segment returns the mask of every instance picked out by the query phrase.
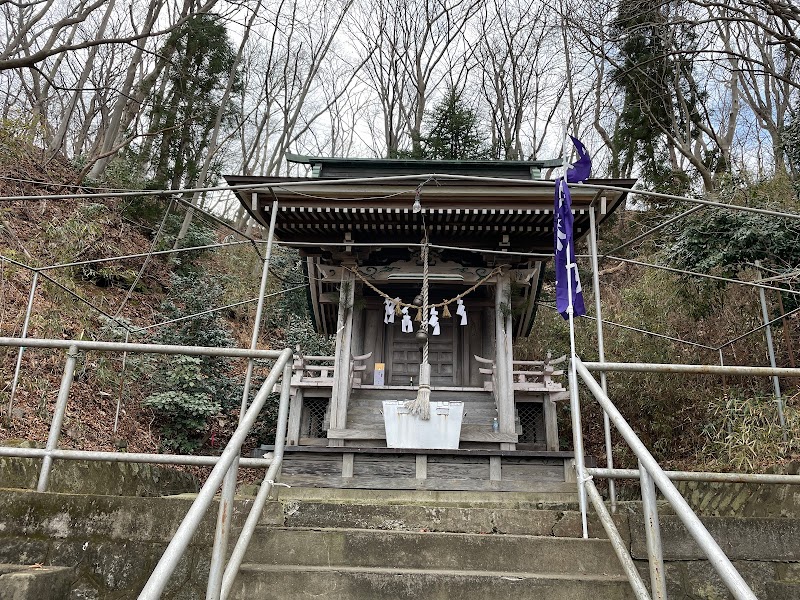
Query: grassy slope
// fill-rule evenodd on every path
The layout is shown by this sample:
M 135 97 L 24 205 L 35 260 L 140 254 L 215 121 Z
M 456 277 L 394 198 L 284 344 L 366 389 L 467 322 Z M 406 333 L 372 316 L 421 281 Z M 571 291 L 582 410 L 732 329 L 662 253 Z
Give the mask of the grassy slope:
M 87 200 L 40 200 L 5 202 L 0 207 L 0 255 L 34 267 L 115 256 L 149 252 L 154 231 L 123 218 L 126 200 L 104 198 Z M 149 452 L 158 450 L 159 438 L 152 411 L 141 407 L 140 402 L 147 390 L 128 373 L 122 378 L 122 356 L 92 353 L 80 357 L 61 440 L 62 446 L 96 450 L 113 450 L 119 442 L 127 444 L 128 451 Z M 82 297 L 110 316 L 119 316 L 143 327 L 157 321 L 158 308 L 169 288 L 171 265 L 165 258 L 139 258 L 87 267 L 65 268 L 47 272 L 57 282 Z M 63 351 L 29 350 L 24 353 L 22 373 L 10 420 L 0 420 L 0 441 L 19 438 L 45 442 L 64 363 Z M 40 277 L 28 333 L 29 337 L 110 340 L 115 337 L 104 325 L 102 313 L 73 297 L 55 284 Z M 70 193 L 77 189 L 68 185 L 75 173 L 57 160 L 49 161 L 34 148 L 28 148 L 15 159 L 0 162 L 0 196 Z M 19 336 L 22 330 L 32 273 L 23 267 L 0 261 L 0 336 Z M 210 271 L 232 270 L 235 283 L 227 292 L 232 302 L 253 295 L 247 280 L 252 262 L 246 251 L 235 248 L 203 257 Z M 0 349 L 0 404 L 6 416 L 17 353 L 16 349 Z M 249 345 L 249 307 L 226 313 L 238 345 Z M 214 440 L 222 438 L 235 419 L 214 422 Z M 123 399 L 118 433 L 112 433 L 118 399 Z M 244 365 L 236 364 L 237 373 Z

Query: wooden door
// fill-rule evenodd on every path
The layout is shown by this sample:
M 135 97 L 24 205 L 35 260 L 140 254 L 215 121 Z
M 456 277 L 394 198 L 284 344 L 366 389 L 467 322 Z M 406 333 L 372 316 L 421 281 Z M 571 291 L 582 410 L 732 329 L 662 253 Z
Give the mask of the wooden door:
M 387 384 L 392 385 L 408 385 L 413 378 L 413 385 L 418 385 L 419 379 L 419 368 L 422 358 L 422 352 L 415 333 L 403 333 L 398 326 L 390 326 L 387 337 Z M 441 323 L 440 336 L 430 336 L 429 351 L 429 363 L 431 367 L 431 386 L 451 386 L 456 385 L 456 371 L 455 364 L 456 348 L 455 329 L 451 321 Z

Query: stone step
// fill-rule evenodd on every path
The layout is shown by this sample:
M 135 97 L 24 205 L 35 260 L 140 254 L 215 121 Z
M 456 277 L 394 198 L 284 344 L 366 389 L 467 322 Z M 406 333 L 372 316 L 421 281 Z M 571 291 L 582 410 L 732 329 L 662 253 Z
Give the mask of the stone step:
M 363 505 L 377 514 L 394 506 L 401 507 L 410 506 L 432 508 L 501 509 L 507 510 L 549 508 L 555 510 L 568 509 L 575 510 L 578 501 L 576 484 L 561 484 L 558 490 L 492 491 L 401 489 L 367 489 L 332 487 L 314 487 L 298 483 L 289 488 L 280 488 L 279 493 L 281 502 L 286 506 L 291 505 L 304 506 L 310 503 L 341 506 Z
M 582 537 L 581 517 L 576 505 L 567 503 L 540 503 L 539 508 L 523 507 L 516 505 L 499 505 L 483 507 L 470 506 L 417 504 L 398 504 L 403 498 L 393 497 L 382 504 L 377 500 L 371 503 L 283 500 L 284 527 L 319 528 L 343 527 L 348 528 L 405 531 L 425 531 L 486 534 L 491 533 L 541 536 L 572 537 Z M 594 514 L 589 514 L 589 535 L 595 538 L 605 538 L 605 532 Z M 614 517 L 620 531 L 626 531 L 627 515 L 617 513 Z
M 330 600 L 459 600 L 466 598 L 511 598 L 518 600 L 633 600 L 634 596 L 627 581 L 619 576 L 607 575 L 581 576 L 577 578 L 559 575 L 512 572 L 472 572 L 461 570 L 418 570 L 390 568 L 369 568 L 273 566 L 243 564 L 232 596 L 238 600 L 307 600 L 323 598 Z
M 70 593 L 72 583 L 76 578 L 75 570 L 71 567 L 35 565 L 31 566 L 0 564 L 0 600 L 39 600 L 45 598 L 49 600 L 67 600 L 72 597 Z
M 608 540 L 545 536 L 455 533 L 339 528 L 317 529 L 260 527 L 256 532 L 245 557 L 245 562 L 263 565 L 290 565 L 320 567 L 390 568 L 416 570 L 503 571 L 584 575 L 623 575 L 622 570 Z

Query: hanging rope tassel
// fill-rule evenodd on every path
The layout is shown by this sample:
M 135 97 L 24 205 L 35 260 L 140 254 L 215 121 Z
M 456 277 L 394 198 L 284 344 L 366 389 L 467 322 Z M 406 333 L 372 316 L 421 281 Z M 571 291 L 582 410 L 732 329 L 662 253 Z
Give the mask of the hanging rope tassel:
M 449 305 L 445 304 L 443 308 L 442 317 L 444 319 L 451 318 L 451 314 L 449 310 Z
M 418 322 L 422 322 L 422 308 L 418 308 L 415 316 L 414 321 Z
M 413 414 L 424 420 L 430 420 L 430 380 L 429 347 L 429 339 L 426 334 L 422 355 L 422 361 L 420 365 L 418 394 L 415 400 L 406 403 L 406 408 Z M 427 232 L 425 232 L 422 249 L 423 269 L 423 278 L 422 291 L 423 303 L 418 315 L 421 320 L 421 331 L 428 332 L 428 310 L 429 306 L 428 285 L 429 274 L 428 255 L 428 243 Z

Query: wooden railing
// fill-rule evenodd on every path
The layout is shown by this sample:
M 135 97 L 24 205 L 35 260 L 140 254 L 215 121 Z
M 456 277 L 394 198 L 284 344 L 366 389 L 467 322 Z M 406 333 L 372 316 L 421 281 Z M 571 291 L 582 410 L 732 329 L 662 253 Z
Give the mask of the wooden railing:
M 561 392 L 565 389 L 560 383 L 552 378 L 563 376 L 564 370 L 555 370 L 554 366 L 566 362 L 566 355 L 553 360 L 548 353 L 548 358 L 543 361 L 513 361 L 513 387 L 514 391 L 533 392 Z M 484 389 L 495 391 L 497 384 L 496 364 L 494 360 L 474 355 L 476 362 L 489 366 L 478 368 L 481 374 L 489 376 L 484 383 Z
M 328 356 L 306 355 L 296 352 L 294 356 L 291 385 L 301 387 L 333 387 L 334 356 Z M 366 371 L 367 365 L 363 363 L 372 357 L 372 352 L 366 354 L 352 356 L 348 375 L 351 388 L 361 386 L 362 381 L 360 373 Z

